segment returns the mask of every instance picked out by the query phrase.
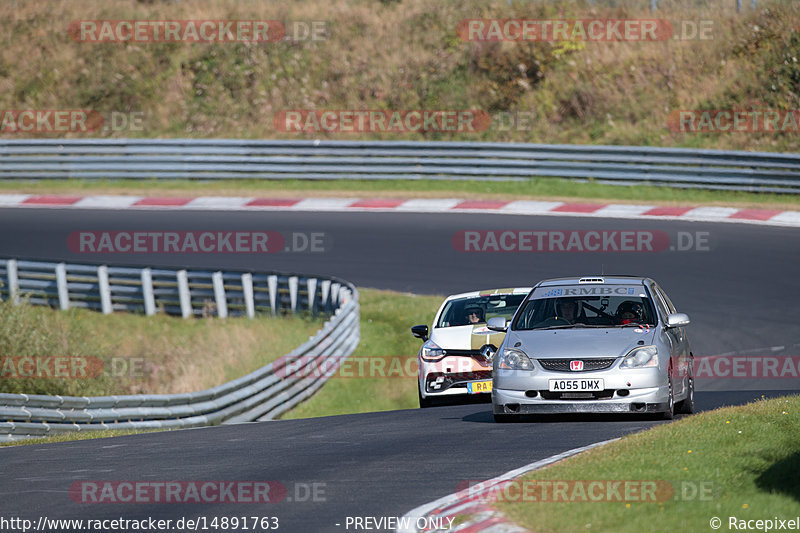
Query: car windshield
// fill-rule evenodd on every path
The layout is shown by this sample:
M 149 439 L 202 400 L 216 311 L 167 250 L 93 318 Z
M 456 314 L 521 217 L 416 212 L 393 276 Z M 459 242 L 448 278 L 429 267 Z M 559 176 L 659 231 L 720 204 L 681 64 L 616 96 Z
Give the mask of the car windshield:
M 552 329 L 590 327 L 604 328 L 619 327 L 630 327 L 646 324 L 656 324 L 655 313 L 650 300 L 640 286 L 634 293 L 598 295 L 571 293 L 557 295 L 551 290 L 547 293 L 534 294 L 532 298 L 528 300 L 513 322 L 512 329 L 517 330 Z
M 511 319 L 517 308 L 524 299 L 527 294 L 496 294 L 496 295 L 468 297 L 455 299 L 447 302 L 441 314 L 436 327 L 440 328 L 485 323 L 489 318 L 500 317 Z

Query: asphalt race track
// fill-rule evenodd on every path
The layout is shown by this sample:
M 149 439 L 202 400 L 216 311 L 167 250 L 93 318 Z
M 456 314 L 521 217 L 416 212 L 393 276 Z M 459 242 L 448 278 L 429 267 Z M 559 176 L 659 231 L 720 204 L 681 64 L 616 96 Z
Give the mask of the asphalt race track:
M 242 212 L 159 212 L 0 209 L 0 256 L 114 264 L 241 268 L 331 274 L 354 282 L 358 286 L 437 294 L 502 286 L 526 286 L 546 277 L 607 273 L 649 275 L 663 286 L 680 311 L 691 315 L 690 338 L 695 354 L 797 355 L 800 339 L 796 325 L 796 295 L 800 294 L 800 243 L 796 229 L 740 224 L 478 214 Z M 100 440 L 1 449 L 0 514 L 7 518 L 148 518 L 278 516 L 281 531 L 345 531 L 346 516 L 400 516 L 418 505 L 456 491 L 462 481 L 484 479 L 566 450 L 645 429 L 661 422 L 630 417 L 536 419 L 531 423 L 500 425 L 492 423 L 488 403 L 415 410 L 227 426 Z M 66 244 L 70 232 L 89 230 L 263 230 L 325 233 L 326 250 L 318 253 L 147 255 L 73 253 Z M 676 248 L 686 243 L 686 235 L 702 235 L 702 248 L 653 252 L 465 253 L 457 250 L 452 237 L 462 230 L 608 231 L 649 230 L 667 233 Z M 286 499 L 272 504 L 202 504 L 76 503 L 68 494 L 72 483 L 93 480 L 136 481 L 278 481 L 288 490 Z M 765 390 L 698 392 L 698 409 L 709 409 L 779 394 Z M 316 483 L 317 501 L 307 492 Z

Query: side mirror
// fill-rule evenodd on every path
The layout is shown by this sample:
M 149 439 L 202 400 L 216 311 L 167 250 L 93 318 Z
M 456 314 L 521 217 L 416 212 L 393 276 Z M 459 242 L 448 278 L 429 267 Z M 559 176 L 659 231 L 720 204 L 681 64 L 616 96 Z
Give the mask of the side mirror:
M 416 325 L 411 328 L 411 331 L 414 337 L 420 338 L 424 341 L 428 341 L 428 335 L 429 331 L 427 325 Z
M 688 315 L 683 313 L 674 313 L 667 316 L 666 323 L 666 328 L 673 328 L 685 326 L 691 323 Z
M 493 331 L 503 332 L 507 332 L 507 322 L 505 318 L 501 317 L 493 317 L 488 320 L 487 324 L 487 328 Z

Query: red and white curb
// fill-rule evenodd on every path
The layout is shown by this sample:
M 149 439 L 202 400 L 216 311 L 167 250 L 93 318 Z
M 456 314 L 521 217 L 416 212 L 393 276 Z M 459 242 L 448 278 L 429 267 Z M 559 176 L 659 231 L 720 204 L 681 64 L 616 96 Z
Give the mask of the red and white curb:
M 324 212 L 400 212 L 431 213 L 486 213 L 524 215 L 572 216 L 653 220 L 660 219 L 711 222 L 730 222 L 795 227 L 800 227 L 800 211 L 789 211 L 708 206 L 702 207 L 558 202 L 554 201 L 518 201 L 472 200 L 453 198 L 432 199 L 316 198 L 216 197 L 174 197 L 107 195 L 83 196 L 60 195 L 0 194 L 0 208 L 120 209 L 155 210 L 207 210 L 240 211 L 274 210 Z
M 574 455 L 609 443 L 620 439 L 611 439 L 567 451 L 527 465 L 472 486 L 465 490 L 454 493 L 418 507 L 405 514 L 398 522 L 397 533 L 417 533 L 435 531 L 446 531 L 450 533 L 475 533 L 479 532 L 498 533 L 531 533 L 526 529 L 511 522 L 497 509 L 486 503 L 492 500 L 489 496 L 498 492 L 502 486 L 525 474 L 552 464 Z M 448 527 L 458 516 L 467 517 L 454 526 Z M 442 525 L 437 530 L 436 525 Z M 433 525 L 433 529 L 427 527 Z

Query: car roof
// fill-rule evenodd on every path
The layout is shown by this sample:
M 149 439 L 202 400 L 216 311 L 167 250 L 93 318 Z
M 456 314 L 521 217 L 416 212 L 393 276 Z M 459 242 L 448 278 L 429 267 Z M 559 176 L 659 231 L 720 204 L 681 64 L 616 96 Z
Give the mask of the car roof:
M 532 287 L 519 287 L 515 288 L 510 288 L 488 289 L 484 290 L 467 292 L 451 295 L 444 300 L 448 301 L 456 299 L 469 297 L 488 296 L 500 294 L 528 294 L 532 289 Z
M 536 285 L 537 287 L 548 286 L 571 285 L 601 284 L 608 285 L 623 285 L 640 284 L 644 285 L 653 281 L 647 277 L 627 275 L 593 275 L 590 276 L 554 278 L 543 280 Z

